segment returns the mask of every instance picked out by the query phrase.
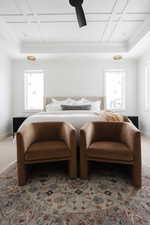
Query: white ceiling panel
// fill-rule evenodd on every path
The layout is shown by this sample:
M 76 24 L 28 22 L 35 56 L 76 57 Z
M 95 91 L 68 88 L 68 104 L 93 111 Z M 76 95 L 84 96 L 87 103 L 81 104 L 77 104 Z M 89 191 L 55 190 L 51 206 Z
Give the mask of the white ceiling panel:
M 70 0 L 54 0 L 56 1 L 48 0 L 28 0 L 29 3 L 33 10 L 34 11 L 38 13 L 52 13 L 56 12 L 63 13 L 69 13 L 74 11 L 73 7 L 70 6 L 69 1 Z M 84 8 L 86 12 L 109 12 L 107 13 L 111 12 L 116 0 L 107 0 L 103 1 L 97 0 L 84 0 L 83 7 Z
M 12 31 L 14 31 L 17 37 L 22 41 L 26 40 L 30 41 L 31 38 L 31 40 L 35 39 L 36 41 L 38 40 L 40 41 L 39 33 L 42 33 L 39 30 L 37 22 L 36 24 L 32 23 L 33 24 L 23 23 L 12 23 L 14 24 L 9 24 L 10 27 Z
M 19 12 L 24 14 L 28 14 L 33 13 L 32 11 L 32 7 L 31 9 L 30 4 L 31 0 L 11 0 L 15 2 L 13 3 L 15 3 L 17 7 Z
M 114 10 L 116 13 L 123 13 L 124 11 L 124 9 L 125 11 L 128 5 L 130 0 L 119 0 L 115 2 L 117 3 L 116 4 Z
M 28 39 L 31 38 L 33 39 L 31 41 L 37 40 L 42 41 L 40 40 L 44 41 L 49 42 L 47 41 L 54 42 L 78 42 L 80 39 L 80 42 L 91 42 L 99 40 L 103 32 L 104 28 L 104 24 L 100 24 L 102 25 L 99 27 L 99 23 L 89 23 L 89 25 L 88 29 L 85 27 L 81 29 L 78 29 L 77 22 L 73 23 L 69 22 L 71 23 L 62 23 L 62 26 L 59 25 L 59 23 L 52 23 L 46 24 L 34 25 L 30 26 L 31 31 L 32 30 L 34 29 L 33 35 L 29 37 L 28 35 Z M 22 33 L 28 34 L 27 30 L 27 26 L 29 25 L 23 24 L 19 25 L 22 27 Z M 22 39 L 25 41 L 27 38 L 27 36 L 24 37 L 26 38 Z M 17 31 L 17 27 L 15 24 L 15 28 Z M 37 27 L 38 25 L 38 29 Z
M 8 14 L 15 13 L 13 14 L 18 13 L 19 13 L 16 6 L 15 2 L 12 0 L 0 0 L 0 14 Z
M 109 41 L 113 41 L 115 42 L 122 41 L 120 42 L 127 41 L 128 41 L 130 37 L 132 37 L 135 32 L 137 32 L 137 29 L 141 26 L 141 22 L 135 22 L 133 23 L 127 22 L 122 23 L 124 24 L 123 26 L 121 22 L 115 29 L 114 29 L 112 34 L 109 38 Z
M 130 20 L 131 22 L 134 21 L 132 22 L 142 20 L 143 21 L 148 17 L 146 16 L 150 16 L 150 13 L 145 13 L 147 14 L 143 13 L 140 14 L 136 13 L 138 14 L 134 13 L 127 13 L 129 12 L 125 13 L 123 17 L 125 21 L 126 20 Z
M 150 10 L 150 0 L 131 0 L 128 5 L 127 10 L 129 12 L 149 12 Z
M 97 26 L 98 27 L 99 27 L 99 23 L 93 25 L 93 23 L 90 23 L 88 29 L 84 28 L 80 30 L 78 29 L 77 24 L 78 23 L 65 23 L 60 26 L 59 23 L 42 23 L 44 24 L 33 23 L 29 24 L 25 23 L 15 24 L 16 23 L 12 24 L 8 24 L 11 28 L 16 34 L 18 38 L 22 41 L 35 41 L 45 41 L 60 42 L 62 41 L 67 42 L 65 41 L 70 42 L 79 41 L 80 38 L 80 41 L 97 41 L 101 34 L 104 28 L 104 24 L 98 32 Z
M 72 12 L 74 11 L 73 6 L 72 8 L 69 4 L 69 0 L 68 1 L 66 0 L 53 0 L 55 1 L 49 0 L 37 0 L 39 1 L 35 0 L 27 0 L 29 5 L 30 5 L 31 9 L 32 7 L 33 12 L 40 13 L 65 13 L 63 12 L 67 13 Z
M 97 0 L 85 0 L 83 6 L 86 12 L 95 12 L 108 13 L 112 12 L 114 6 L 117 1 L 118 0 L 103 0 L 105 1 Z
M 0 0 L 0 21 L 2 20 L 7 26 L 21 42 L 27 41 L 56 42 L 97 42 L 101 43 L 106 42 L 128 42 L 136 31 L 143 26 L 148 17 L 150 17 L 150 0 L 104 0 L 106 1 L 98 0 L 84 0 L 83 7 L 85 11 L 87 22 L 87 26 L 80 29 L 78 25 L 74 8 L 69 5 L 69 0 Z

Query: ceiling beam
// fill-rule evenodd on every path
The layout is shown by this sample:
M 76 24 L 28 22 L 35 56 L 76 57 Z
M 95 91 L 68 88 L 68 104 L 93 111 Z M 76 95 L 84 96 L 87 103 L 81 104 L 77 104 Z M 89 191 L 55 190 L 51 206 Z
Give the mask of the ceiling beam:
M 35 20 L 30 20 L 31 25 L 32 23 L 34 24 L 41 23 L 39 24 L 46 23 L 75 23 L 78 21 L 74 20 L 58 20 L 60 19 L 56 20 L 57 19 L 53 20 L 41 20 L 38 22 Z M 142 19 L 125 19 L 127 20 L 123 20 L 120 22 L 127 23 L 135 23 L 139 22 L 143 23 L 145 21 Z M 92 20 L 88 19 L 87 18 L 87 22 L 92 23 L 92 22 L 95 23 L 104 23 L 109 22 L 109 20 L 95 19 Z M 12 21 L 7 20 L 6 23 L 11 24 L 28 24 L 29 22 L 25 20 L 23 21 L 16 21 L 10 20 Z M 117 20 L 112 20 L 112 22 L 116 23 L 119 21 Z
M 36 13 L 37 16 L 74 16 L 74 13 L 58 12 L 59 13 L 55 12 L 53 12 L 48 13 Z M 24 16 L 24 14 L 20 12 L 21 13 L 0 13 L 0 17 L 20 17 Z M 150 13 L 148 10 L 147 12 L 145 11 L 141 12 L 143 11 L 139 12 L 125 12 L 125 15 L 150 15 Z M 110 15 L 113 13 L 111 12 L 85 12 L 86 15 Z M 34 13 L 26 13 L 26 16 L 34 16 Z M 117 15 L 121 15 L 124 13 L 120 12 L 117 12 L 116 10 L 115 14 Z
M 122 10 L 122 11 L 118 20 L 112 30 L 107 40 L 108 41 L 110 41 L 115 31 L 122 21 L 126 12 L 126 9 L 129 4 L 131 0 L 126 0 L 126 2 L 123 9 Z
M 110 26 L 111 28 L 111 22 L 113 18 L 116 13 L 115 9 L 116 11 L 117 2 L 118 4 L 119 0 L 116 0 L 114 3 L 114 4 L 111 11 L 111 15 L 109 16 L 109 20 L 105 26 L 104 30 L 100 39 L 101 42 L 104 41 L 105 33 L 106 35 L 107 29 L 108 31 Z

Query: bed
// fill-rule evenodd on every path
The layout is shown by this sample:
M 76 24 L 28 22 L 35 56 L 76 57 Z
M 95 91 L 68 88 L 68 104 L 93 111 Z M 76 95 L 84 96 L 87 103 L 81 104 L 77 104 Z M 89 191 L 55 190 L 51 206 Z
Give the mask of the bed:
M 26 124 L 37 122 L 58 121 L 68 122 L 70 123 L 78 130 L 87 122 L 96 121 L 103 120 L 101 121 L 106 121 L 104 117 L 106 113 L 104 112 L 105 108 L 105 97 L 92 96 L 84 97 L 86 96 L 82 97 L 45 97 L 44 100 L 44 111 L 30 116 L 25 120 L 19 129 Z M 68 100 L 74 100 L 75 102 L 79 102 L 85 100 L 84 104 L 86 104 L 86 102 L 91 104 L 95 104 L 96 102 L 100 102 L 100 108 L 97 110 L 54 110 L 50 109 L 47 113 L 46 108 L 47 106 L 52 104 L 53 101 L 60 102 L 64 104 L 65 101 L 69 101 Z
M 68 96 L 70 97 L 44 97 L 44 111 L 37 113 L 34 114 L 30 116 L 24 121 L 19 129 L 21 129 L 21 128 L 23 125 L 35 122 L 52 121 L 62 121 L 71 123 L 76 129 L 78 129 L 86 122 L 95 120 L 99 120 L 99 117 L 96 112 L 91 111 L 87 110 L 58 110 L 51 110 L 48 112 L 46 112 L 46 106 L 49 104 L 51 104 L 53 99 L 54 99 L 57 101 L 63 102 L 68 99 L 72 99 L 76 101 L 80 100 L 82 98 L 87 99 L 87 100 L 92 102 L 99 101 L 101 102 L 101 109 L 99 110 L 104 110 L 105 108 L 105 97 L 92 96 L 88 97 L 72 97 Z

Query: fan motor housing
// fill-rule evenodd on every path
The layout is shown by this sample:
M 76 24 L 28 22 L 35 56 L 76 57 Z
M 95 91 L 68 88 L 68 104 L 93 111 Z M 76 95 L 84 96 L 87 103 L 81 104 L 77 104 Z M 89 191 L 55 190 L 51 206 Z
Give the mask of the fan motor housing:
M 69 1 L 71 5 L 71 6 L 76 7 L 82 5 L 83 1 L 84 0 L 69 0 Z

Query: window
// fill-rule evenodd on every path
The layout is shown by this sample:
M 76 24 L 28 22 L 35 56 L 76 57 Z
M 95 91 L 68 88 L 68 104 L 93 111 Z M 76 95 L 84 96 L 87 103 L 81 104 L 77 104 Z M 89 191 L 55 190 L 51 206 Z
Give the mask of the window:
M 25 97 L 25 111 L 36 111 L 41 110 L 43 109 L 43 105 L 44 89 L 44 76 L 43 71 L 35 70 L 33 71 L 25 71 L 24 74 L 24 79 Z
M 106 108 L 112 110 L 120 111 L 125 109 L 125 71 L 121 70 L 107 70 L 109 71 L 105 71 L 105 85 L 106 103 Z
M 148 64 L 147 66 L 146 64 L 145 73 L 145 110 L 150 111 L 150 64 Z

